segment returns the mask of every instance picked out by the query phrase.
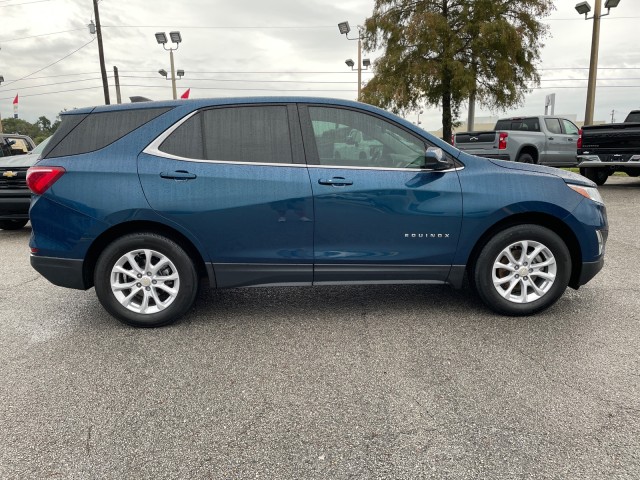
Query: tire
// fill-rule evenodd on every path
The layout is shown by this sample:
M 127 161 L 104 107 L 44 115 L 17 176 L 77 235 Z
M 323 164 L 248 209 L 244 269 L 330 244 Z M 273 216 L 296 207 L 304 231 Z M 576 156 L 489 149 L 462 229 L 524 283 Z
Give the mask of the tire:
M 508 228 L 498 233 L 486 243 L 482 249 L 472 270 L 472 283 L 483 302 L 490 308 L 498 313 L 515 316 L 531 315 L 547 308 L 557 301 L 564 292 L 570 279 L 572 264 L 569 250 L 561 238 L 551 230 L 537 225 L 525 224 Z M 528 252 L 528 257 L 522 257 L 523 248 Z M 499 262 L 504 268 L 495 267 Z
M 587 178 L 595 183 L 599 186 L 604 185 L 604 184 L 609 176 L 609 171 L 605 168 L 581 168 L 580 173 Z
M 110 314 L 124 323 L 136 327 L 158 327 L 170 324 L 186 313 L 194 302 L 198 286 L 198 276 L 193 262 L 184 249 L 170 239 L 154 233 L 137 233 L 123 236 L 108 245 L 98 258 L 94 274 L 95 289 L 99 301 Z
M 520 163 L 535 164 L 535 163 L 534 159 L 532 155 L 528 153 L 523 153 L 518 156 L 518 157 L 516 161 Z
M 29 219 L 2 219 L 0 222 L 0 229 L 9 230 L 17 230 L 23 228 L 27 223 Z

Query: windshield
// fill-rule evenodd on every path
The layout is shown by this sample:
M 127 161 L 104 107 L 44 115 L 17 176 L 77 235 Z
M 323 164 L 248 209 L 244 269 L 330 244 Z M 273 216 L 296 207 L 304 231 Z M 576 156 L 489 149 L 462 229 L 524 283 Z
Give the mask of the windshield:
M 40 155 L 46 146 L 49 141 L 51 137 L 52 136 L 48 137 L 39 144 L 30 152 L 31 154 Z

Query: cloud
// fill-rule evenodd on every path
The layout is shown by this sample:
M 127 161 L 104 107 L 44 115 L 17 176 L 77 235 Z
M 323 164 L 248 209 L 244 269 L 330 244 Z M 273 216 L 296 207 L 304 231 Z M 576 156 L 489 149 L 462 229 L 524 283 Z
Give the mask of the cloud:
M 357 43 L 339 34 L 336 23 L 346 20 L 351 23 L 352 35 L 373 9 L 374 0 L 345 0 L 330 2 L 323 0 L 255 0 L 170 2 L 166 0 L 117 2 L 104 0 L 99 3 L 104 39 L 105 60 L 112 102 L 116 100 L 112 66 L 119 67 L 124 102 L 134 94 L 156 99 L 171 98 L 171 84 L 156 72 L 161 68 L 169 71 L 169 56 L 155 40 L 155 31 L 181 30 L 183 42 L 175 53 L 176 68 L 185 69 L 185 77 L 177 82 L 179 93 L 191 87 L 193 97 L 253 95 L 306 94 L 354 99 L 356 95 L 356 74 L 344 65 L 344 59 L 357 57 Z M 0 115 L 10 116 L 13 112 L 11 103 L 16 93 L 20 93 L 20 116 L 32 122 L 42 115 L 53 118 L 62 110 L 104 103 L 96 42 L 37 74 L 32 79 L 10 83 L 61 58 L 91 39 L 86 25 L 94 18 L 91 2 L 76 0 L 57 0 L 29 5 L 0 8 L 4 24 L 0 37 L 0 74 L 6 78 L 0 88 Z M 551 34 L 542 53 L 542 77 L 547 80 L 572 78 L 576 81 L 547 81 L 527 96 L 525 104 L 504 114 L 528 114 L 544 112 L 544 95 L 556 92 L 556 112 L 572 113 L 583 118 L 588 70 L 592 21 L 585 21 L 574 11 L 572 2 L 556 2 L 559 8 L 548 20 Z M 622 67 L 640 67 L 640 53 L 629 47 L 640 12 L 637 2 L 621 2 L 619 7 L 601 21 L 600 67 L 614 67 L 619 70 L 600 70 L 595 115 L 597 119 L 609 119 L 611 110 L 624 111 L 634 107 L 628 100 L 638 96 L 640 70 L 623 70 Z M 439 129 L 442 116 L 437 108 L 428 108 L 420 119 L 428 129 Z M 19 38 L 67 30 L 75 31 L 14 41 Z M 638 86 L 631 89 L 607 86 L 627 83 Z M 477 116 L 492 114 L 491 109 L 477 109 Z M 626 81 L 605 81 L 605 77 L 630 79 Z M 362 76 L 366 80 L 372 76 L 368 71 Z M 547 70 L 560 67 L 575 70 Z M 416 121 L 416 111 L 408 119 Z

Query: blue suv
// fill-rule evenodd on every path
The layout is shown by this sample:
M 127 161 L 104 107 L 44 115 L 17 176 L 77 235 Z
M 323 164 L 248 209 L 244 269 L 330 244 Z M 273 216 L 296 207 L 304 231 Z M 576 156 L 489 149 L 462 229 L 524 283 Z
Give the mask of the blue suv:
M 530 315 L 552 305 L 569 285 L 575 289 L 589 281 L 602 267 L 608 228 L 605 207 L 594 183 L 574 173 L 538 166 L 468 156 L 395 115 L 365 104 L 326 98 L 268 97 L 154 102 L 80 109 L 64 113 L 61 126 L 49 142 L 37 165 L 29 169 L 27 181 L 33 194 L 30 210 L 33 233 L 30 241 L 32 266 L 53 284 L 84 290 L 93 287 L 104 308 L 126 324 L 144 327 L 167 325 L 183 315 L 192 305 L 202 278 L 215 288 L 276 285 L 415 283 L 449 284 L 459 289 L 465 277 L 489 308 L 506 315 Z

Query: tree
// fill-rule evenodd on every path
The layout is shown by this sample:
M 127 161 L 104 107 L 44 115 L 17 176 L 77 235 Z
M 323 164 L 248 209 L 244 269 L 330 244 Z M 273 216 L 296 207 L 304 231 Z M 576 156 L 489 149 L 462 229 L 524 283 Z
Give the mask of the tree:
M 31 137 L 34 141 L 37 144 L 55 132 L 60 124 L 60 116 L 57 117 L 56 121 L 52 124 L 50 120 L 45 116 L 42 116 L 33 124 L 22 119 L 8 118 L 2 120 L 3 133 L 15 133 Z
M 43 133 L 47 133 L 50 132 L 51 128 L 51 121 L 45 116 L 40 116 L 35 124 L 36 125 L 38 126 Z
M 453 121 L 458 114 L 461 104 L 473 94 L 480 104 L 496 110 L 501 110 L 521 104 L 532 83 L 540 84 L 536 67 L 548 28 L 538 20 L 550 14 L 554 7 L 552 0 L 376 0 L 372 16 L 366 20 L 364 46 L 369 51 L 381 48 L 385 51 L 375 63 L 374 76 L 363 89 L 363 101 L 399 112 L 418 108 L 422 103 L 442 107 L 443 140 L 450 141 Z

